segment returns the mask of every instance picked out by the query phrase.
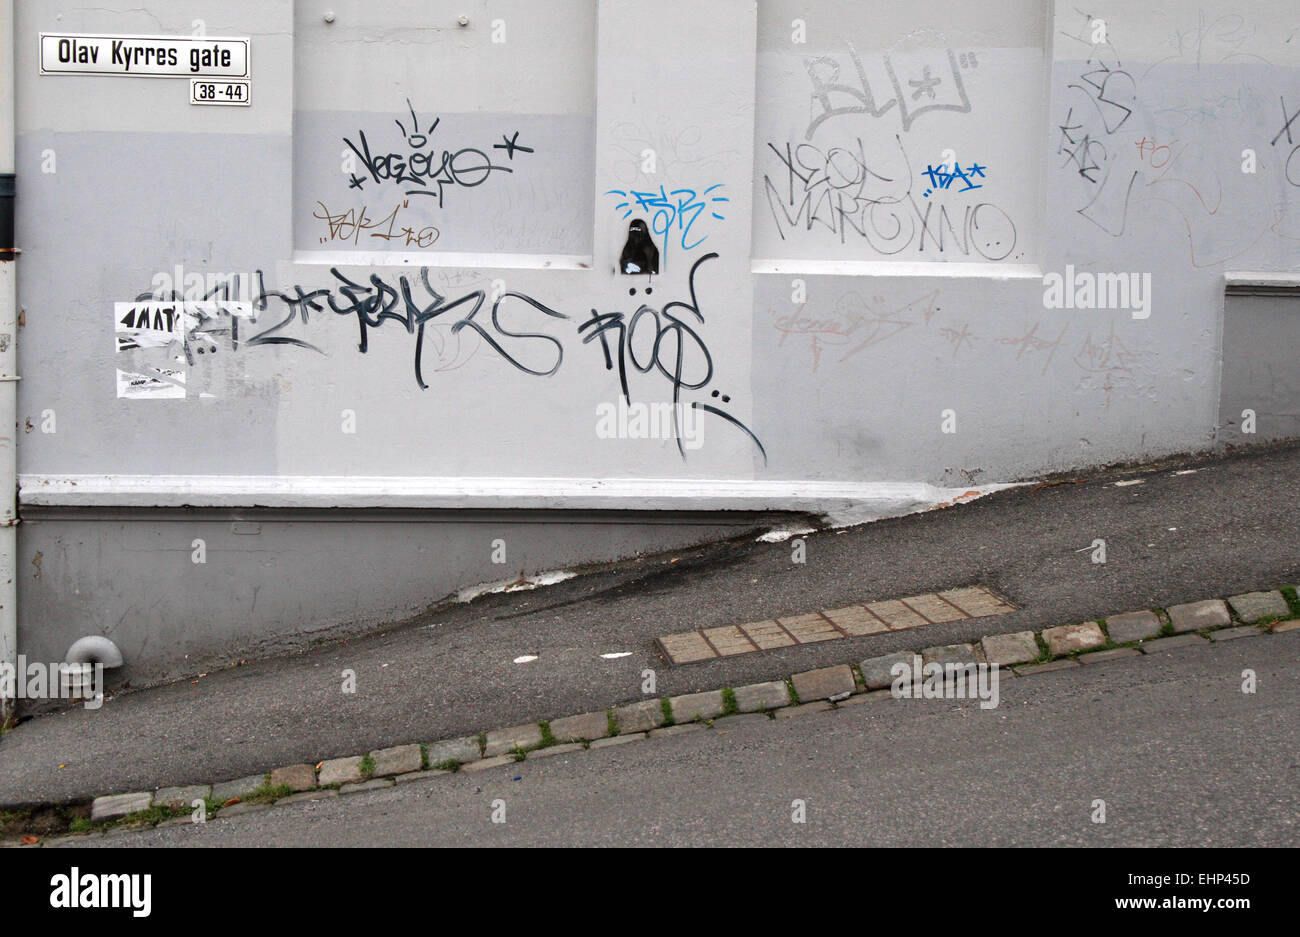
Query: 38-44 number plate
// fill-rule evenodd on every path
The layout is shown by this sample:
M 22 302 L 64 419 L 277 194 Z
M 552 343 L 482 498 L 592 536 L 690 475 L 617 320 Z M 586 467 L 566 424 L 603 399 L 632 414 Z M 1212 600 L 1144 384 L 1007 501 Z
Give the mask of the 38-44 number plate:
M 196 78 L 190 82 L 190 104 L 198 105 L 248 106 L 251 102 L 251 82 L 247 80 L 228 80 Z

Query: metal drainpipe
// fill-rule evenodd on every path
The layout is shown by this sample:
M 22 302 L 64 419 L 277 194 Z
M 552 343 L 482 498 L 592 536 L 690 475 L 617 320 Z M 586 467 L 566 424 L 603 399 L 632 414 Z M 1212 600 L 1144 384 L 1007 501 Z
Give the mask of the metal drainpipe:
M 16 416 L 16 346 L 17 328 L 16 289 L 18 251 L 15 244 L 14 208 L 15 200 L 15 161 L 14 0 L 0 0 L 0 74 L 0 664 L 17 667 L 16 534 L 17 517 L 16 502 L 16 442 L 18 434 Z M 0 726 L 15 716 L 16 700 L 0 698 Z

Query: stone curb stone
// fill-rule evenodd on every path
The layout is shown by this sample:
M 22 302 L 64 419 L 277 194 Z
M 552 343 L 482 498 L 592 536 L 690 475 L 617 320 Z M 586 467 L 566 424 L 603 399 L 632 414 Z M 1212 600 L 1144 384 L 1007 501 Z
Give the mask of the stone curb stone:
M 913 664 L 913 659 L 916 655 L 912 652 L 898 652 L 864 660 L 860 662 L 859 667 L 863 677 L 865 685 L 868 690 L 875 690 L 891 687 L 894 678 L 890 671 L 895 664 L 901 663 L 905 664 L 910 674 Z
M 1163 628 L 1159 618 L 1152 612 L 1144 610 L 1124 613 L 1106 617 L 1106 627 L 1112 642 L 1123 644 L 1146 639 L 1155 635 Z
M 527 755 L 527 760 L 531 761 L 536 759 L 574 752 L 583 751 L 584 748 L 582 744 L 575 742 L 555 745 L 531 751 Z
M 316 773 L 313 765 L 307 764 L 297 764 L 274 769 L 271 773 L 270 783 L 272 787 L 287 786 L 294 792 L 301 792 L 310 790 L 316 787 Z
M 267 778 L 262 774 L 214 784 L 211 796 L 214 801 L 221 804 L 233 798 L 243 798 L 263 787 Z
M 921 653 L 923 664 L 936 663 L 943 665 L 950 664 L 970 664 L 977 663 L 974 646 L 968 643 L 960 643 L 951 645 L 931 647 L 923 649 Z
M 1142 652 L 1135 648 L 1115 648 L 1106 650 L 1078 655 L 1078 663 L 1090 665 L 1125 658 L 1142 656 Z
M 644 732 L 661 726 L 664 721 L 662 702 L 658 699 L 651 699 L 615 708 L 613 713 L 621 734 Z
M 1195 644 L 1205 644 L 1204 639 L 1194 633 L 1187 633 L 1145 642 L 1142 646 L 1142 650 L 1148 654 L 1164 651 L 1173 650 Z
M 149 809 L 153 801 L 153 794 L 146 792 L 131 793 L 103 796 L 93 799 L 91 817 L 92 822 L 117 818 L 140 811 Z
M 361 770 L 361 756 L 352 756 L 328 760 L 320 764 L 318 782 L 322 787 L 340 783 L 355 783 L 364 780 Z
M 487 733 L 484 754 L 488 758 L 512 751 L 516 748 L 525 749 L 539 745 L 542 741 L 541 729 L 535 722 L 502 729 L 493 730 Z
M 822 712 L 835 709 L 832 703 L 824 701 L 815 701 L 781 709 L 774 712 L 775 718 L 782 719 Z
M 1063 659 L 1034 665 L 1014 667 L 1013 672 L 1018 676 L 1030 675 L 1035 673 L 1074 668 L 1080 666 L 1075 659 Z
M 464 737 L 427 744 L 428 763 L 432 766 L 453 760 L 462 763 L 466 763 L 479 760 L 482 756 L 478 739 L 474 737 Z
M 852 671 L 848 665 L 838 665 L 794 674 L 791 678 L 797 696 L 801 703 L 808 703 L 844 693 L 852 693 L 855 687 Z
M 639 732 L 630 734 L 622 734 L 593 741 L 590 744 L 590 749 L 596 749 L 614 746 L 636 741 L 643 740 L 648 737 L 645 732 Z
M 1264 633 L 1258 627 L 1251 625 L 1245 625 L 1241 626 L 1212 632 L 1209 636 L 1212 641 L 1221 642 L 1245 637 L 1262 635 Z
M 1227 601 L 1243 623 L 1252 624 L 1266 617 L 1287 617 L 1290 613 L 1289 606 L 1280 592 L 1275 590 L 1247 593 L 1229 597 Z
M 217 816 L 221 819 L 236 816 L 243 814 L 258 812 L 270 809 L 273 804 L 267 803 L 238 803 L 222 809 Z
M 169 818 L 156 824 L 156 828 L 188 825 L 193 826 L 202 825 L 194 823 L 192 816 L 187 815 Z
M 765 713 L 747 713 L 729 716 L 715 721 L 713 725 L 714 729 L 722 732 L 741 728 L 748 725 L 770 724 L 771 720 Z
M 1290 632 L 1300 628 L 1300 620 L 1293 620 L 1295 621 L 1279 622 L 1270 627 L 1271 632 L 1276 634 Z
M 276 801 L 277 805 L 289 804 L 297 802 L 314 800 L 338 796 L 338 791 L 333 789 L 323 789 L 294 794 Z
M 422 753 L 420 744 L 410 744 L 372 751 L 369 755 L 375 766 L 372 777 L 384 777 L 408 773 L 420 770 L 422 763 Z
M 996 664 L 1003 667 L 1032 661 L 1039 655 L 1039 649 L 1032 631 L 1019 632 L 985 636 L 980 640 L 987 664 Z
M 698 717 L 706 720 L 721 716 L 725 709 L 721 690 L 682 695 L 670 698 L 669 702 L 675 723 L 682 724 L 694 721 Z
M 1057 656 L 1080 650 L 1105 645 L 1106 638 L 1097 622 L 1086 622 L 1081 624 L 1065 625 L 1044 629 L 1042 635 L 1052 655 Z
M 559 742 L 569 742 L 602 738 L 608 735 L 608 716 L 605 711 L 601 711 L 560 718 L 549 722 L 551 734 Z
M 888 688 L 884 689 L 876 690 L 856 694 L 848 699 L 836 704 L 837 708 L 842 708 L 859 705 L 879 700 L 885 698 L 892 698 L 892 691 Z
M 362 782 L 345 784 L 340 787 L 338 791 L 340 795 L 393 787 L 395 783 L 392 778 L 376 778 Z
M 513 755 L 501 755 L 463 764 L 460 771 L 465 772 L 474 772 L 515 763 L 515 759 Z
M 1166 610 L 1175 633 L 1184 633 L 1212 627 L 1222 627 L 1231 624 L 1231 617 L 1225 603 L 1217 598 L 1202 601 L 1171 606 Z
M 442 769 L 429 769 L 427 770 L 413 772 L 397 776 L 393 779 L 397 785 L 409 782 L 430 779 L 436 777 L 447 776 L 454 772 Z
M 783 680 L 737 686 L 734 691 L 739 713 L 748 713 L 785 707 L 790 705 L 788 689 Z
M 671 726 L 667 726 L 652 730 L 647 733 L 648 738 L 670 737 L 674 736 L 707 729 L 708 725 L 704 723 L 691 722 Z
M 211 796 L 212 790 L 211 785 L 193 785 L 180 787 L 169 787 L 158 790 L 153 797 L 153 806 L 181 807 L 190 808 L 194 799 L 205 799 Z

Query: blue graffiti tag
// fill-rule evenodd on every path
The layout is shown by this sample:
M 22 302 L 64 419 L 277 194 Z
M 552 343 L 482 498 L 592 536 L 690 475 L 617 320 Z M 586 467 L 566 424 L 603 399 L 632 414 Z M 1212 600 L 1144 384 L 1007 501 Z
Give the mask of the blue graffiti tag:
M 651 215 L 651 232 L 665 237 L 665 248 L 670 231 L 684 251 L 692 250 L 707 240 L 708 234 L 688 243 L 694 224 L 706 208 L 716 220 L 725 220 L 715 206 L 729 202 L 729 198 L 714 192 L 723 188 L 723 184 L 715 184 L 697 194 L 696 189 L 684 188 L 667 191 L 662 184 L 657 190 L 609 190 L 605 194 L 622 198 L 615 208 L 621 211 L 625 220 L 640 211 Z

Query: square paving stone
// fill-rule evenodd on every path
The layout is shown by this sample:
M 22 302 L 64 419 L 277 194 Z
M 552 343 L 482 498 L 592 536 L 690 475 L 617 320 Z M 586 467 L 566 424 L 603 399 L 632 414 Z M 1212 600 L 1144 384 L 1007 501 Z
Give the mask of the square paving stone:
M 1269 617 L 1287 617 L 1290 613 L 1289 606 L 1279 591 L 1261 591 L 1232 596 L 1227 600 L 1238 617 L 1243 623 L 1252 624 Z
M 153 795 L 147 792 L 139 792 L 104 796 L 93 799 L 91 817 L 92 822 L 112 819 L 128 815 L 140 811 L 149 809 L 153 800 Z
M 709 720 L 723 714 L 725 708 L 721 691 L 711 691 L 672 697 L 669 702 L 675 723 L 689 723 L 698 718 Z
M 747 713 L 780 708 L 790 705 L 789 693 L 786 684 L 781 680 L 735 687 L 734 692 L 739 712 Z
M 906 598 L 905 603 L 934 623 L 942 623 L 964 619 L 968 617 L 964 611 L 935 594 L 926 594 Z
M 1113 615 L 1106 617 L 1106 628 L 1112 641 L 1121 644 L 1144 640 L 1161 632 L 1162 624 L 1159 618 L 1152 611 L 1142 610 Z
M 1081 624 L 1073 624 L 1044 629 L 1042 635 L 1052 655 L 1057 656 L 1105 644 L 1105 636 L 1097 622 L 1086 622 Z
M 374 764 L 373 777 L 386 777 L 420 770 L 422 763 L 422 752 L 419 744 L 410 744 L 373 751 L 369 754 Z
M 1014 610 L 1013 606 L 1005 602 L 983 587 L 974 586 L 939 592 L 940 597 L 956 606 L 972 618 L 1006 613 Z
M 847 634 L 851 636 L 860 636 L 885 632 L 889 628 L 884 622 L 862 606 L 850 606 L 850 607 L 826 610 L 822 613 Z
M 1039 649 L 1032 630 L 1012 633 L 985 636 L 980 640 L 987 663 L 1003 666 L 1030 662 L 1039 656 Z
M 364 780 L 361 770 L 361 756 L 351 756 L 347 757 L 327 760 L 322 763 L 319 769 L 319 783 L 322 787 L 338 783 L 354 783 Z
M 758 649 L 750 640 L 742 629 L 737 626 L 722 626 L 704 630 L 702 634 L 714 648 L 719 656 L 726 657 L 741 654 L 750 653 Z
M 535 722 L 507 728 L 494 730 L 487 733 L 484 753 L 486 757 L 492 757 L 512 751 L 516 748 L 526 749 L 541 743 L 542 737 L 540 728 Z
M 898 600 L 889 600 L 880 602 L 868 603 L 865 607 L 878 617 L 885 621 L 891 630 L 900 630 L 924 625 L 928 622 L 919 614 Z
M 1171 606 L 1167 610 L 1174 633 L 1181 633 L 1199 630 L 1203 628 L 1222 627 L 1231 624 L 1231 618 L 1225 603 L 1217 598 L 1202 601 Z
M 669 660 L 675 664 L 681 664 L 710 659 L 715 659 L 718 655 L 698 632 L 686 632 L 657 638 L 658 642 Z
M 802 644 L 814 643 L 842 637 L 830 621 L 818 613 L 813 613 L 797 616 L 777 619 L 781 626 Z
M 898 652 L 874 658 L 863 660 L 859 665 L 867 690 L 873 690 L 891 687 L 895 678 L 891 670 L 897 664 L 904 664 L 909 674 L 913 671 L 913 658 L 920 656 L 910 652 Z
M 307 791 L 316 787 L 316 775 L 314 766 L 307 764 L 298 764 L 274 769 L 271 773 L 271 787 L 288 786 L 295 792 Z
M 765 650 L 793 646 L 797 642 L 775 621 L 762 621 L 742 625 L 742 629 L 759 650 Z
M 793 675 L 791 679 L 797 696 L 801 703 L 806 703 L 852 692 L 855 687 L 851 668 L 847 665 L 838 665 L 832 667 L 822 668 Z
M 266 779 L 265 775 L 254 775 L 213 785 L 212 799 L 220 805 L 233 798 L 242 798 L 251 794 L 264 786 Z
M 479 741 L 476 737 L 464 737 L 460 738 L 430 743 L 427 746 L 428 763 L 432 766 L 443 764 L 450 761 L 465 763 L 478 760 L 481 756 Z
M 653 699 L 631 704 L 613 709 L 614 715 L 621 734 L 644 732 L 663 725 L 664 717 L 661 700 Z
M 558 742 L 566 742 L 597 739 L 608 735 L 608 716 L 606 712 L 600 711 L 556 719 L 549 723 L 551 734 Z
M 211 795 L 212 789 L 211 785 L 192 785 L 194 786 L 171 787 L 161 789 L 154 794 L 153 801 L 153 806 L 189 809 L 195 799 L 205 799 Z

